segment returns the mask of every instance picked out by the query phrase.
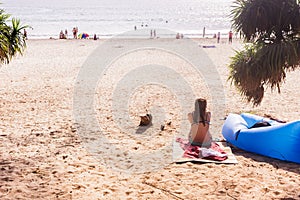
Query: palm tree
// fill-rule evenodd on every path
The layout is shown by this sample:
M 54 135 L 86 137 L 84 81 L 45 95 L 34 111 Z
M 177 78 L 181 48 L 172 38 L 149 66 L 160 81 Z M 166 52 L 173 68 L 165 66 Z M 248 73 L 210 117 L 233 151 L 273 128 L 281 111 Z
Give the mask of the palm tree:
M 231 14 L 233 19 L 233 27 L 237 32 L 241 32 L 244 36 L 246 44 L 244 50 L 237 51 L 235 56 L 233 57 L 229 66 L 230 70 L 229 80 L 238 88 L 241 94 L 247 98 L 248 102 L 252 102 L 256 106 L 260 104 L 264 96 L 265 88 L 269 86 L 273 91 L 276 87 L 280 94 L 280 85 L 285 80 L 286 72 L 296 69 L 300 64 L 300 9 L 299 0 L 236 0 Z
M 7 25 L 7 21 L 9 20 L 10 16 L 11 15 L 5 14 L 4 10 L 0 9 L 0 64 L 3 63 L 9 63 L 9 62 L 12 58 L 14 56 L 18 53 L 22 54 L 24 50 L 26 47 L 26 43 L 25 38 L 23 34 L 23 30 L 30 26 L 21 26 L 20 24 L 20 20 L 18 19 L 13 18 L 11 21 L 12 25 L 11 26 Z
M 9 15 L 5 14 L 3 10 L 0 10 L 0 62 L 2 63 L 6 61 L 9 61 L 8 49 L 7 42 L 7 36 L 9 32 L 9 28 L 6 24 L 6 22 L 9 17 Z

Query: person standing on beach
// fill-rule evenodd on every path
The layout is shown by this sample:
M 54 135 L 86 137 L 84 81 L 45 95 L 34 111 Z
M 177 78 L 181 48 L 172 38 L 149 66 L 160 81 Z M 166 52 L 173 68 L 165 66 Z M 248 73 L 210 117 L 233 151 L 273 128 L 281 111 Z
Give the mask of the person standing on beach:
M 73 34 L 73 38 L 76 39 L 76 30 L 74 26 L 72 30 Z
M 205 26 L 203 29 L 203 39 L 205 36 Z
M 154 29 L 153 33 L 153 37 L 156 38 L 156 30 Z
M 229 44 L 232 44 L 232 40 L 233 34 L 231 30 L 229 33 Z
M 69 38 L 68 37 L 68 32 L 66 28 L 65 30 L 65 39 Z
M 154 37 L 153 36 L 153 32 L 151 28 L 150 33 L 150 38 Z
M 221 42 L 220 41 L 220 32 L 218 32 L 217 35 L 217 43 Z
M 77 39 L 78 27 L 73 27 L 72 31 L 73 33 L 73 38 L 76 39 Z
M 76 27 L 75 30 L 75 37 L 77 40 L 78 31 L 78 27 Z
M 25 28 L 24 30 L 24 37 L 26 41 L 27 39 L 27 32 Z
M 65 34 L 64 36 L 63 30 L 61 30 L 59 35 L 59 39 L 65 39 Z

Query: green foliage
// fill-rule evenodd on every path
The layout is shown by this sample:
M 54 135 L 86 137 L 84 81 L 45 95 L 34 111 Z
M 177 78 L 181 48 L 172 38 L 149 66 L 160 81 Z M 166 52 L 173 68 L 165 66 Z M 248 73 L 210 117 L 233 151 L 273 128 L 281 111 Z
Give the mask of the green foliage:
M 11 21 L 11 25 L 6 24 L 9 20 L 10 16 L 11 15 L 5 14 L 4 10 L 0 9 L 0 64 L 3 63 L 9 63 L 9 62 L 12 58 L 14 56 L 18 53 L 22 54 L 24 50 L 26 47 L 26 43 L 25 39 L 26 39 L 23 34 L 23 30 L 30 26 L 23 26 L 20 24 L 20 20 L 18 19 L 13 18 Z
M 247 98 L 247 100 L 255 105 L 259 105 L 263 98 L 265 87 L 270 85 L 271 89 L 277 88 L 280 93 L 280 84 L 285 80 L 287 70 L 293 70 L 300 65 L 300 7 L 296 0 L 237 0 L 232 10 L 233 26 L 236 31 L 240 31 L 245 37 L 245 41 L 250 43 L 250 45 L 245 46 L 244 50 L 236 52 L 236 55 L 233 57 L 229 66 L 230 70 L 229 80 L 240 90 L 241 94 Z

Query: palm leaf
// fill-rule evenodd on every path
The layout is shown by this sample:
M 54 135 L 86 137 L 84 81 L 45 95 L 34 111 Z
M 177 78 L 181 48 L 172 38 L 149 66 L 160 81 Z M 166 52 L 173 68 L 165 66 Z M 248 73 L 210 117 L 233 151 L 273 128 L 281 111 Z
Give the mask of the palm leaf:
M 291 0 L 237 0 L 232 10 L 231 15 L 233 19 L 233 26 L 237 31 L 241 31 L 245 36 L 245 40 L 253 43 L 250 45 L 246 46 L 244 50 L 236 52 L 236 55 L 231 59 L 229 80 L 239 89 L 240 93 L 255 105 L 259 105 L 263 98 L 265 88 L 270 86 L 272 90 L 277 88 L 280 93 L 280 85 L 284 82 L 287 71 L 296 69 L 300 63 L 300 13 L 299 1 Z
M 24 50 L 26 47 L 26 43 L 25 38 L 23 34 L 23 29 L 30 27 L 26 25 L 25 26 L 20 24 L 20 20 L 18 19 L 13 18 L 11 21 L 11 26 L 7 25 L 7 22 L 10 17 L 10 15 L 4 13 L 4 10 L 0 9 L 0 63 L 9 63 L 9 62 L 12 58 L 14 56 L 18 53 L 22 54 Z

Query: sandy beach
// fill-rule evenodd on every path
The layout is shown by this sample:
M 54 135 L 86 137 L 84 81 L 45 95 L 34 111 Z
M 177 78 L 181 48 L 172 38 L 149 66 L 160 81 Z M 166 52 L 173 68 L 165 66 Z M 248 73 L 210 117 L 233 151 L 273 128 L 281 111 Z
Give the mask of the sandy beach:
M 196 164 L 188 162 L 181 164 L 172 163 L 172 140 L 177 136 L 185 136 L 189 129 L 186 110 L 192 109 L 194 100 L 186 90 L 177 87 L 176 83 L 185 83 L 187 88 L 194 92 L 194 96 L 207 98 L 212 115 L 212 124 L 211 129 L 215 137 L 221 138 L 221 130 L 224 119 L 229 113 L 251 112 L 260 115 L 268 114 L 287 121 L 299 120 L 300 86 L 297 81 L 300 75 L 299 70 L 287 74 L 286 82 L 282 85 L 281 94 L 268 90 L 261 105 L 255 108 L 243 100 L 236 89 L 228 81 L 228 65 L 235 49 L 240 49 L 242 44 L 234 39 L 232 46 L 225 39 L 218 45 L 214 39 L 193 39 L 203 56 L 212 62 L 211 69 L 220 80 L 221 86 L 212 91 L 205 77 L 199 80 L 199 73 L 179 56 L 163 50 L 153 50 L 149 44 L 156 42 L 162 48 L 169 45 L 180 48 L 187 39 L 155 39 L 123 40 L 114 41 L 111 48 L 121 52 L 129 46 L 134 49 L 145 47 L 145 49 L 120 55 L 111 63 L 99 80 L 94 81 L 95 85 L 93 101 L 94 115 L 81 119 L 77 113 L 84 113 L 86 104 L 82 103 L 82 107 L 78 107 L 74 97 L 82 79 L 87 77 L 81 77 L 82 69 L 91 58 L 95 55 L 112 55 L 114 50 L 106 49 L 103 40 L 27 40 L 27 48 L 23 56 L 17 56 L 7 65 L 2 65 L 0 72 L 0 199 L 159 199 L 300 199 L 300 165 L 252 154 L 232 147 L 233 152 L 239 164 Z M 140 114 L 145 114 L 148 109 L 153 115 L 153 126 L 146 130 L 138 128 Z M 98 124 L 83 129 L 80 125 L 86 119 L 88 124 L 93 116 Z M 158 80 L 166 79 L 165 83 L 143 84 L 152 76 Z M 168 66 L 170 73 L 155 70 L 157 66 Z M 213 97 L 219 98 L 224 108 L 220 110 Z M 125 88 L 137 86 L 133 91 L 128 92 Z M 161 124 L 166 125 L 164 130 L 160 131 Z M 215 45 L 215 48 L 201 48 L 207 46 Z M 99 50 L 105 53 L 97 54 Z

